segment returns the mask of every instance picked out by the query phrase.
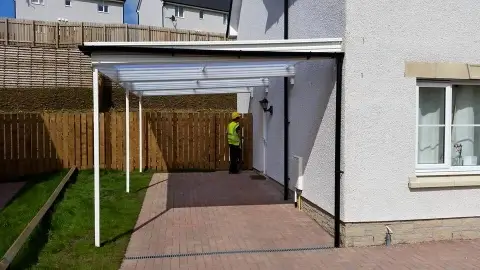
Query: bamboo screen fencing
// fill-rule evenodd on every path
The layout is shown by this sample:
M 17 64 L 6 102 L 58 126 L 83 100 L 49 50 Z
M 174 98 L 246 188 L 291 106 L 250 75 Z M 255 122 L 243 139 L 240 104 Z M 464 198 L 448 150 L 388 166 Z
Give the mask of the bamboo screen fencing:
M 93 120 L 92 113 L 45 113 L 37 114 L 30 113 L 26 114 L 0 114 L 0 182 L 25 175 L 46 172 L 74 166 L 83 169 L 93 169 Z M 144 113 L 143 148 L 143 167 L 157 171 L 226 170 L 229 164 L 228 149 L 225 130 L 230 119 L 228 113 L 178 113 L 149 111 Z M 123 170 L 125 166 L 125 114 L 120 111 L 100 114 L 100 160 L 101 168 Z M 130 119 L 130 167 L 133 171 L 139 168 L 139 146 L 138 112 L 131 112 Z M 252 169 L 252 119 L 250 114 L 243 116 L 244 135 L 243 152 L 245 169 Z
M 190 41 L 213 40 L 226 40 L 224 33 L 212 33 L 182 30 L 159 27 L 139 25 L 121 24 L 105 24 L 81 22 L 51 22 L 4 18 L 0 20 L 0 41 L 6 45 L 27 46 L 44 46 L 60 48 L 69 47 L 74 47 L 84 42 L 113 41 L 119 42 L 140 41 Z

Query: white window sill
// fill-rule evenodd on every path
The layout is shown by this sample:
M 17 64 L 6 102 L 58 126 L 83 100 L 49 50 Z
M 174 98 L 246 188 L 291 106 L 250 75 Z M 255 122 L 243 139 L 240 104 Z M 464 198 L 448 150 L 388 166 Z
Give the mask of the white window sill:
M 429 188 L 435 188 L 448 187 L 452 188 L 459 187 L 480 187 L 480 172 L 442 172 L 443 174 L 418 175 L 414 177 L 410 177 L 408 185 L 410 189 Z

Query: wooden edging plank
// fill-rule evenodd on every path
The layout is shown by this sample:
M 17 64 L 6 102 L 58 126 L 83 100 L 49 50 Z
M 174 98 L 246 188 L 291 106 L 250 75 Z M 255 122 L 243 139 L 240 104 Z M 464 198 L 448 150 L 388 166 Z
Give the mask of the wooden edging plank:
M 49 198 L 46 202 L 29 223 L 15 241 L 10 247 L 2 258 L 0 262 L 0 270 L 6 270 L 14 259 L 18 253 L 21 248 L 25 243 L 44 216 L 51 207 L 58 196 L 63 189 L 65 185 L 70 179 L 73 174 L 77 169 L 76 167 L 72 167 L 67 174 L 62 180 Z

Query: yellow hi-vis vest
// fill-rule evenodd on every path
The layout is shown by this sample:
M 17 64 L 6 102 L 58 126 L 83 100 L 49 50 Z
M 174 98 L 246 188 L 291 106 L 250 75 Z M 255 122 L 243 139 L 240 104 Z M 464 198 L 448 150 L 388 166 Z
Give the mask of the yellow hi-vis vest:
M 228 138 L 228 144 L 233 145 L 239 146 L 240 144 L 240 139 L 238 134 L 237 131 L 236 131 L 239 126 L 239 123 L 233 121 L 229 123 L 227 128 Z

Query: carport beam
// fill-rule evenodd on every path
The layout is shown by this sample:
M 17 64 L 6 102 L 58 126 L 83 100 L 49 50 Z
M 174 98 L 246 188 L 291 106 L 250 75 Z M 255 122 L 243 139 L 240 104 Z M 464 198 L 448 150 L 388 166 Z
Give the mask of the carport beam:
M 143 119 L 142 106 L 142 97 L 143 93 L 141 91 L 139 94 L 139 172 L 142 172 L 143 170 L 143 133 L 142 124 Z
M 130 187 L 130 130 L 129 125 L 130 121 L 129 116 L 130 116 L 129 103 L 129 91 L 125 89 L 125 104 L 126 110 L 125 115 L 126 113 L 125 121 L 125 125 L 126 141 L 125 145 L 126 151 L 125 163 L 126 179 L 126 192 L 129 193 Z
M 95 245 L 96 247 L 100 247 L 100 183 L 100 178 L 99 171 L 100 167 L 99 144 L 99 96 L 98 73 L 98 69 L 94 67 L 93 76 L 93 105 L 94 113 L 93 111 L 94 147 L 94 223 Z

